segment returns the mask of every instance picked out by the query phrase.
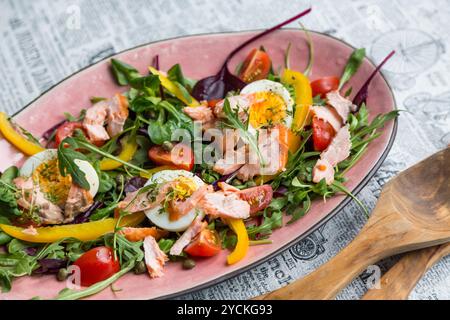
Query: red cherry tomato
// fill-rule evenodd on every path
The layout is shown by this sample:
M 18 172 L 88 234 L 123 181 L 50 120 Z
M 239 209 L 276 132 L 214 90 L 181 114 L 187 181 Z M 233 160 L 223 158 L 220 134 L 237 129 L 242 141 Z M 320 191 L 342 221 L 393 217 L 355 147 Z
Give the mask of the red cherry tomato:
M 327 93 L 338 89 L 339 85 L 340 79 L 334 76 L 329 76 L 331 77 L 327 77 L 321 78 L 312 82 L 311 81 L 311 85 L 313 96 L 314 97 L 315 97 L 319 95 L 323 98 L 325 98 Z
M 321 119 L 314 117 L 312 121 L 313 137 L 312 135 L 313 140 L 314 150 L 317 151 L 323 151 L 328 147 L 336 133 L 332 126 L 327 122 Z
M 271 66 L 271 62 L 270 58 L 267 53 L 261 50 L 257 49 L 253 49 L 249 54 L 243 64 L 241 70 L 239 74 L 239 78 L 245 82 L 249 83 L 257 80 L 266 79 L 270 71 Z
M 190 171 L 194 168 L 194 155 L 190 147 L 180 143 L 175 145 L 173 149 L 169 151 L 164 150 L 161 146 L 155 146 L 151 147 L 148 153 L 149 159 L 158 165 L 166 165 L 173 166 L 179 169 Z
M 221 251 L 221 243 L 220 238 L 216 231 L 208 229 L 204 229 L 204 230 L 200 232 L 184 250 L 187 253 L 192 256 L 199 257 L 209 257 L 213 256 L 217 254 Z
M 104 280 L 110 277 L 119 271 L 120 271 L 120 266 L 119 261 L 114 259 L 114 255 L 112 249 L 108 247 L 103 246 L 92 249 L 86 252 L 73 263 L 80 268 L 81 284 L 83 286 L 90 286 L 96 283 Z
M 64 139 L 68 137 L 72 137 L 74 133 L 74 131 L 78 129 L 84 131 L 83 127 L 81 122 L 66 122 L 57 128 L 55 135 L 55 141 L 58 146 Z
M 260 186 L 251 188 L 240 191 L 239 195 L 241 199 L 247 201 L 250 205 L 250 214 L 254 214 L 265 209 L 269 205 L 272 200 L 273 196 L 273 188 L 269 185 Z

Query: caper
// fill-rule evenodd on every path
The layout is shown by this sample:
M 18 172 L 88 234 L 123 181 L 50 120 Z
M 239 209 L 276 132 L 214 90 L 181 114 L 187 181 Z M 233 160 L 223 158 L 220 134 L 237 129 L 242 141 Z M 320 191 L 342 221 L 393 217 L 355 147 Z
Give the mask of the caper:
M 184 260 L 182 265 L 183 269 L 193 269 L 196 265 L 195 261 L 191 259 L 186 259 Z
M 141 274 L 146 273 L 147 269 L 144 261 L 140 261 L 135 265 L 134 269 L 134 273 L 137 274 Z
M 66 268 L 62 268 L 58 270 L 57 276 L 57 280 L 60 281 L 65 281 L 69 275 L 69 273 L 67 269 Z
M 170 141 L 165 141 L 162 145 L 163 150 L 168 152 L 172 150 L 174 146 L 173 145 Z

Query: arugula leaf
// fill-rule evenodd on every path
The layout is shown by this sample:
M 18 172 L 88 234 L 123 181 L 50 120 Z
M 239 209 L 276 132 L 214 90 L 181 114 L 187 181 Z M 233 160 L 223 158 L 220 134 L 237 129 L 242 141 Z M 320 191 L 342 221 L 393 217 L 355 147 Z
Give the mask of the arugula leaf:
M 341 90 L 342 88 L 351 78 L 358 70 L 362 63 L 366 55 L 366 52 L 364 48 L 360 48 L 360 49 L 355 50 L 350 57 L 347 63 L 343 73 L 341 77 L 339 85 L 338 90 Z
M 322 99 L 321 95 L 318 95 L 313 98 L 313 105 L 316 106 L 326 106 L 326 100 L 324 99 Z
M 237 238 L 235 234 L 231 232 L 229 228 L 225 228 L 219 232 L 219 236 L 221 240 L 222 248 L 225 249 L 232 249 L 236 246 L 237 242 Z
M 141 76 L 137 70 L 132 66 L 119 60 L 115 59 L 111 59 L 112 70 L 115 77 L 119 85 L 124 86 L 128 85 L 132 80 L 141 77 Z
M 18 205 L 17 204 L 17 200 L 15 194 L 11 189 L 11 188 L 6 185 L 0 184 L 0 215 L 10 218 L 15 216 L 19 216 L 23 214 L 22 213 L 19 209 Z
M 175 242 L 173 239 L 160 239 L 158 242 L 158 244 L 160 248 L 164 253 L 168 254 L 171 248 Z
M 89 162 L 88 158 L 83 154 L 74 150 L 79 148 L 79 143 L 78 145 L 76 138 L 68 137 L 62 141 L 58 148 L 58 162 L 61 175 L 64 176 L 70 174 L 74 182 L 82 188 L 88 190 L 90 187 L 89 183 L 86 178 L 86 174 L 76 165 L 75 160 L 81 160 Z
M 64 112 L 64 116 L 66 117 L 67 121 L 72 122 L 78 122 L 83 120 L 86 114 L 86 109 L 82 109 L 78 117 L 73 116 L 73 115 L 67 112 Z M 98 98 L 96 99 L 107 100 L 104 98 Z M 91 102 L 93 101 L 91 97 Z
M 183 86 L 184 87 L 186 87 L 186 80 L 184 76 L 180 65 L 178 64 L 176 64 L 170 68 L 167 73 L 168 77 L 168 79 L 172 81 L 172 82 L 176 82 Z
M 134 89 L 145 91 L 145 94 L 150 97 L 155 97 L 159 91 L 160 83 L 160 81 L 159 76 L 151 74 L 143 77 L 133 78 L 135 79 L 130 80 L 129 85 Z
M 258 226 L 255 225 L 247 227 L 247 231 L 250 239 L 262 239 L 266 238 L 271 234 L 274 229 L 280 228 L 284 225 L 282 220 L 283 214 L 281 210 L 276 210 L 269 212 L 269 210 L 265 210 L 264 217 L 262 223 Z
M 297 209 L 292 212 L 292 216 L 291 220 L 289 220 L 287 224 L 291 224 L 303 217 L 310 209 L 311 207 L 311 200 L 307 192 L 306 194 L 306 198 L 303 202 L 302 206 L 297 208 Z
M 16 166 L 12 166 L 8 168 L 1 174 L 1 176 L 0 180 L 5 183 L 12 186 L 13 182 L 14 179 L 19 176 L 19 170 Z
M 242 123 L 239 117 L 239 110 L 232 110 L 228 99 L 225 99 L 223 109 L 224 112 L 228 121 L 229 126 L 239 131 L 240 136 L 243 141 L 250 146 L 257 155 L 262 166 L 265 162 L 259 149 L 258 142 L 258 137 L 252 134 L 248 130 L 248 119 L 246 124 Z
M 68 288 L 62 289 L 59 293 L 55 298 L 57 300 L 74 300 L 84 298 L 95 294 L 102 291 L 106 288 L 111 285 L 121 277 L 133 269 L 137 261 L 132 260 L 123 265 L 121 270 L 109 278 L 93 285 L 85 289 L 81 290 L 73 290 Z

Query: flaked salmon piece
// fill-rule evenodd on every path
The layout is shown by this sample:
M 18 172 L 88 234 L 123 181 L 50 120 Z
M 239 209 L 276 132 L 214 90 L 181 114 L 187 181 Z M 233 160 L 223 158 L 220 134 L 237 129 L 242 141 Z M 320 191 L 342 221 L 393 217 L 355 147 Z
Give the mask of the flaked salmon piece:
M 174 200 L 170 201 L 168 210 L 169 212 L 169 219 L 173 221 L 177 220 L 183 216 L 187 214 L 195 208 L 196 208 L 199 203 L 207 193 L 210 193 L 214 191 L 212 185 L 203 185 L 193 192 L 192 195 L 183 201 L 179 200 L 180 201 Z
M 313 182 L 318 183 L 325 178 L 327 184 L 329 185 L 334 182 L 334 173 L 335 175 L 334 167 L 349 157 L 351 149 L 351 145 L 350 134 L 348 126 L 345 126 L 339 130 L 326 150 L 321 153 L 320 158 L 317 162 L 313 169 L 312 176 L 313 174 Z
M 347 122 L 348 116 L 350 112 L 351 111 L 356 109 L 356 107 L 351 101 L 340 95 L 339 91 L 335 90 L 337 91 L 332 91 L 328 93 L 327 94 L 327 103 L 336 110 L 337 114 L 339 115 L 341 119 L 343 124 Z
M 117 94 L 110 99 L 101 101 L 92 106 L 91 108 L 87 109 L 85 117 L 83 120 L 83 127 L 86 131 L 89 139 L 94 143 L 101 143 L 110 139 L 110 138 L 119 134 L 123 131 L 124 124 L 127 119 L 129 114 L 128 107 L 128 101 L 126 97 L 120 94 Z M 105 127 L 105 122 L 106 124 L 106 130 Z
M 95 142 L 102 142 L 107 141 L 110 137 L 104 126 L 106 119 L 108 111 L 108 100 L 104 100 L 97 103 L 90 108 L 88 108 L 82 124 L 87 134 L 90 141 Z
M 23 233 L 27 235 L 36 236 L 38 235 L 38 232 L 34 226 L 31 225 L 26 228 L 22 230 L 22 234 Z
M 89 191 L 82 188 L 75 184 L 72 184 L 69 192 L 67 200 L 64 207 L 64 217 L 65 215 L 64 223 L 72 222 L 77 215 L 84 212 L 90 208 L 94 201 L 92 196 Z
M 333 166 L 335 166 L 346 159 L 350 156 L 351 146 L 351 137 L 348 126 L 345 126 L 339 130 L 336 135 L 332 140 L 328 148 L 321 153 L 321 158 L 326 160 Z
M 215 217 L 239 219 L 246 219 L 250 217 L 250 206 L 248 202 L 241 200 L 239 194 L 235 192 L 227 192 L 227 193 L 219 191 L 219 192 L 210 193 L 205 195 L 199 206 L 205 214 Z
M 222 175 L 228 175 L 240 169 L 243 165 L 244 164 L 230 162 L 225 159 L 221 159 L 217 161 L 213 167 L 213 171 L 214 171 Z
M 155 278 L 163 276 L 163 269 L 165 264 L 168 260 L 167 255 L 160 249 L 158 244 L 153 236 L 146 236 L 143 241 L 144 255 L 145 263 L 149 274 L 151 278 Z
M 33 183 L 32 177 L 27 178 L 19 177 L 14 180 L 15 185 L 20 191 L 19 197 L 17 201 L 18 205 L 25 210 L 33 210 L 33 213 L 37 214 L 40 219 L 42 224 L 61 224 L 64 220 L 64 216 L 61 208 L 47 199 L 44 194 L 40 189 L 39 185 Z
M 133 192 L 127 194 L 125 198 L 120 202 L 119 202 L 115 212 L 117 216 L 122 210 L 130 213 L 141 212 L 155 207 L 161 203 L 165 198 L 173 184 L 173 182 L 169 182 L 161 185 L 155 186 L 155 189 L 144 191 L 143 193 L 142 188 Z
M 329 123 L 333 128 L 336 132 L 338 132 L 342 126 L 342 121 L 339 115 L 335 109 L 329 106 L 312 106 L 311 110 L 314 116 Z
M 124 235 L 126 239 L 132 242 L 137 242 L 145 239 L 146 237 L 151 236 L 157 240 L 168 235 L 168 233 L 166 230 L 162 230 L 155 227 L 136 228 L 134 227 L 124 227 L 118 232 L 123 235 Z
M 284 170 L 288 159 L 288 129 L 284 125 L 280 124 L 267 131 L 260 132 L 258 142 L 258 148 L 265 163 L 262 166 L 260 159 L 255 157 L 255 151 L 253 151 L 253 158 L 250 158 L 250 163 L 244 165 L 237 173 L 237 178 L 243 181 L 247 181 L 252 179 L 258 175 L 274 175 Z
M 203 217 L 201 216 L 197 216 L 188 228 L 184 232 L 180 237 L 173 245 L 170 250 L 170 255 L 173 255 L 178 256 L 182 254 L 184 248 L 191 242 L 194 237 L 207 227 L 207 223 L 206 221 L 202 221 Z
M 200 121 L 203 124 L 207 123 L 215 119 L 212 109 L 208 106 L 200 105 L 201 106 L 191 107 L 185 107 L 183 108 L 183 112 L 187 114 L 190 118 L 196 121 Z
M 312 176 L 313 174 L 313 182 L 315 183 L 319 183 L 324 178 L 327 184 L 327 185 L 331 185 L 334 181 L 334 177 L 335 173 L 334 167 L 326 160 L 324 159 L 319 159 L 313 169 Z
M 125 122 L 129 116 L 128 103 L 128 99 L 124 96 L 120 94 L 116 94 L 113 98 L 109 100 L 107 112 L 107 121 L 106 119 L 107 127 L 107 131 L 110 137 L 116 136 L 122 132 L 124 127 Z
M 256 176 L 261 175 L 261 166 L 258 162 L 257 164 L 247 164 L 241 167 L 238 172 L 236 176 L 238 179 L 244 182 L 251 180 Z
M 241 121 L 246 121 L 248 117 L 248 110 L 251 105 L 251 100 L 249 95 L 238 95 L 227 98 L 230 104 L 230 107 L 232 111 L 238 110 L 238 116 Z M 221 100 L 223 101 L 218 102 L 214 108 L 214 112 L 215 116 L 219 118 L 226 119 L 226 115 L 223 110 L 225 100 Z

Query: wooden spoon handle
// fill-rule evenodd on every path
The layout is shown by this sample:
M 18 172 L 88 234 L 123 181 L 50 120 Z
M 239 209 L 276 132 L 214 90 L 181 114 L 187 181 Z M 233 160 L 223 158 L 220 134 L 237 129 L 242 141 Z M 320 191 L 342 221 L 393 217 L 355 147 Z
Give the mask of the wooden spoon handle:
M 376 262 L 383 250 L 381 242 L 373 243 L 372 238 L 366 236 L 371 232 L 362 232 L 353 242 L 332 259 L 312 273 L 301 279 L 271 293 L 255 298 L 259 300 L 281 299 L 290 300 L 311 300 L 331 299 L 355 277 L 363 271 L 367 266 Z
M 371 289 L 363 296 L 362 300 L 403 300 L 407 299 L 411 291 L 426 272 L 429 269 L 437 262 L 445 256 L 450 254 L 450 244 L 445 244 L 440 246 L 436 246 L 411 252 L 407 254 L 398 261 L 382 278 L 380 282 L 381 288 L 379 289 Z

